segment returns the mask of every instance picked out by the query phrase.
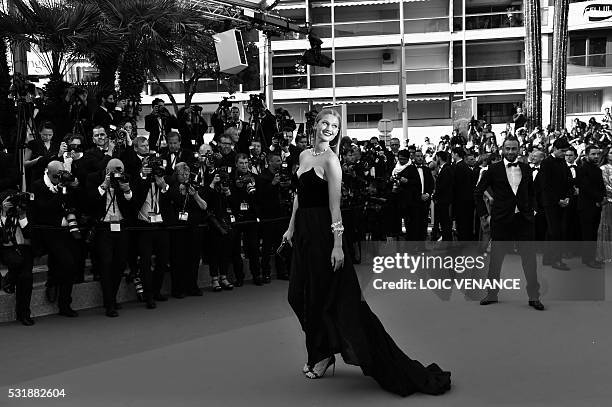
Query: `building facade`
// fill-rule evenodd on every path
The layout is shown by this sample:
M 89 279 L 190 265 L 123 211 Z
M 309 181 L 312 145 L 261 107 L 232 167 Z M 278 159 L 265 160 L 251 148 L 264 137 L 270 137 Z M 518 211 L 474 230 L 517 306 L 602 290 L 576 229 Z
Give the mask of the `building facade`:
M 393 135 L 401 136 L 401 114 L 398 110 L 401 46 L 399 8 L 404 7 L 404 31 L 408 132 L 410 142 L 420 143 L 425 136 L 435 140 L 451 131 L 451 102 L 464 96 L 478 98 L 478 117 L 500 129 L 510 122 L 515 109 L 523 103 L 525 92 L 523 2 L 519 0 L 465 0 L 465 20 L 462 0 L 335 0 L 333 23 L 330 0 L 284 0 L 276 8 L 280 15 L 301 23 L 310 22 L 315 32 L 323 41 L 323 52 L 331 57 L 332 29 L 335 34 L 335 102 L 347 104 L 348 135 L 362 139 L 378 135 L 377 124 L 383 118 L 393 120 Z M 591 117 L 601 118 L 604 107 L 612 105 L 612 0 L 571 2 L 569 16 L 570 34 L 567 83 L 568 101 L 568 125 L 575 116 L 586 122 Z M 304 122 L 304 113 L 313 108 L 317 109 L 332 102 L 332 68 L 297 66 L 297 59 L 309 45 L 305 37 L 295 34 L 272 38 L 274 103 L 285 108 L 300 122 Z M 552 0 L 541 0 L 543 79 L 543 123 L 548 124 L 550 112 L 550 84 L 554 6 Z M 205 105 L 205 111 L 212 111 L 223 94 L 215 91 L 216 84 L 203 82 L 203 92 L 196 94 L 193 101 Z M 152 83 L 143 102 L 161 95 Z M 247 100 L 246 96 L 238 96 L 238 100 Z

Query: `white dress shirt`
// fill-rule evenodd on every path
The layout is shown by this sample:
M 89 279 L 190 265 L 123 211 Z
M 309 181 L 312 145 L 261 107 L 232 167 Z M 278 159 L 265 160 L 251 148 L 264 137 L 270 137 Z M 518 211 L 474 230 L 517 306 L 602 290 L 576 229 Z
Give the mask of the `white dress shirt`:
M 509 161 L 505 158 L 503 160 L 508 180 L 514 194 L 516 195 L 518 190 L 519 185 L 521 181 L 522 177 L 521 169 L 518 165 L 516 166 L 508 167 Z M 520 212 L 517 205 L 515 208 L 515 213 Z M 515 162 L 511 164 L 518 163 L 519 162 L 515 161 Z
M 424 194 L 424 179 L 423 168 L 419 166 L 417 166 L 417 170 L 420 178 L 421 186 L 421 194 Z

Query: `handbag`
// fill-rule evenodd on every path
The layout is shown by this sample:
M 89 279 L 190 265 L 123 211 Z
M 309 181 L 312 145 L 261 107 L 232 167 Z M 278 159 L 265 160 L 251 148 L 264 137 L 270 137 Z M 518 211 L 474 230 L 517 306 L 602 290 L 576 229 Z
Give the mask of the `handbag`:
M 276 251 L 276 254 L 280 257 L 286 262 L 290 261 L 292 251 L 292 247 L 291 246 L 287 240 L 283 240 L 282 242 Z

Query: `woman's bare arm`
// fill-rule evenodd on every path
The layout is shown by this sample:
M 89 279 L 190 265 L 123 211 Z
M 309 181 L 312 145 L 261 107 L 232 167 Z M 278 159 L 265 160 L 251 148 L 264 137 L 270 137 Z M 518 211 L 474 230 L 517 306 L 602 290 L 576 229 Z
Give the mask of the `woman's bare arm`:
M 342 222 L 340 202 L 341 202 L 341 190 L 342 172 L 340 162 L 338 158 L 335 154 L 330 154 L 330 158 L 327 162 L 327 167 L 326 172 L 328 184 L 329 205 L 332 221 L 332 223 Z M 334 234 L 334 248 L 342 248 L 342 238 L 341 234 Z

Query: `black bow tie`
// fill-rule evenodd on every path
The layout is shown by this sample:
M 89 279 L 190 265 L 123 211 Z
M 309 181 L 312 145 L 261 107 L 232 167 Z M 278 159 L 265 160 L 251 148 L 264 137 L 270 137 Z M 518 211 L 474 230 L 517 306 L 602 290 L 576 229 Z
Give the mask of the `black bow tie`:
M 507 168 L 514 167 L 518 167 L 519 163 L 517 162 L 512 162 L 514 163 L 509 163 L 507 164 Z
M 568 168 L 572 168 L 576 169 L 577 167 L 577 165 L 573 164 L 568 166 L 570 167 Z

